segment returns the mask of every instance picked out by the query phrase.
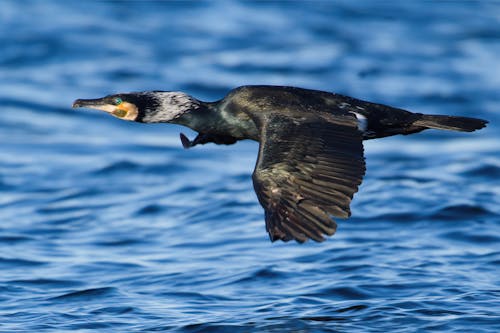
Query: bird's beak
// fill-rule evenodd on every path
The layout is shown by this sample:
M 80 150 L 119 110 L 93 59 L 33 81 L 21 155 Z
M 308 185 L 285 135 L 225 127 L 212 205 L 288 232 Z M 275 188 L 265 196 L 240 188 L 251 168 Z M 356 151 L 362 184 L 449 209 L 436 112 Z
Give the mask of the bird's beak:
M 88 108 L 101 110 L 109 113 L 113 112 L 116 108 L 116 107 L 104 101 L 104 99 L 78 99 L 73 102 L 72 108 Z
M 133 121 L 137 120 L 138 114 L 138 108 L 134 104 L 124 101 L 118 105 L 114 105 L 109 103 L 107 98 L 102 98 L 98 99 L 78 99 L 74 101 L 72 107 L 75 108 L 88 108 L 100 110 L 107 112 L 116 117 L 124 120 Z

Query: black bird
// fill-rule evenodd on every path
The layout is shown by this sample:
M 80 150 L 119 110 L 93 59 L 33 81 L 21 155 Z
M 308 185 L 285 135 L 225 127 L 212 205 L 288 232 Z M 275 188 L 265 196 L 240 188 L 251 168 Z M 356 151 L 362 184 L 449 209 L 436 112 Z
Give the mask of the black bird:
M 265 211 L 266 228 L 272 241 L 278 240 L 303 242 L 310 238 L 318 242 L 324 240 L 324 235 L 333 235 L 336 230 L 336 224 L 331 217 L 348 218 L 351 214 L 349 206 L 354 193 L 358 190 L 365 172 L 365 164 L 362 141 L 400 134 L 406 135 L 429 129 L 437 129 L 470 132 L 486 127 L 487 121 L 473 118 L 415 113 L 380 104 L 372 103 L 334 93 L 283 86 L 243 86 L 230 91 L 224 99 L 214 102 L 202 102 L 182 92 L 166 92 L 162 91 L 121 93 L 97 99 L 77 99 L 72 106 L 99 109 L 125 120 L 147 123 L 172 123 L 186 126 L 199 133 L 192 142 L 181 132 L 182 145 L 187 148 L 206 143 L 233 144 L 239 140 L 250 139 L 260 142 L 259 154 L 252 178 L 258 199 Z

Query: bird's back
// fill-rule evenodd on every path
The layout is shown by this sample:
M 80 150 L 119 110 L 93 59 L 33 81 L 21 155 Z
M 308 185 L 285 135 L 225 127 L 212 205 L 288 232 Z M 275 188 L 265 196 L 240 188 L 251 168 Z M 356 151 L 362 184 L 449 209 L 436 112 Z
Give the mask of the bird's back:
M 231 91 L 224 99 L 222 103 L 230 113 L 238 113 L 238 119 L 251 119 L 258 129 L 271 118 L 276 120 L 282 117 L 304 121 L 311 117 L 319 117 L 328 122 L 340 125 L 351 123 L 353 118 L 357 119 L 360 131 L 363 132 L 363 139 L 372 139 L 401 134 L 410 134 L 419 132 L 429 128 L 462 131 L 471 131 L 479 129 L 485 126 L 486 122 L 478 119 L 463 117 L 455 117 L 436 115 L 425 115 L 382 104 L 374 103 L 339 94 L 328 92 L 294 87 L 282 86 L 254 85 L 256 86 L 242 86 Z
M 348 113 L 342 110 L 341 106 L 346 96 L 344 96 L 328 92 L 285 86 L 253 85 L 255 86 L 244 86 L 236 88 L 229 93 L 224 100 L 227 104 L 232 104 L 235 108 L 242 109 L 254 115 L 277 113 L 288 115 L 302 114 L 305 112 L 319 113 L 324 112 L 339 115 L 344 115 Z

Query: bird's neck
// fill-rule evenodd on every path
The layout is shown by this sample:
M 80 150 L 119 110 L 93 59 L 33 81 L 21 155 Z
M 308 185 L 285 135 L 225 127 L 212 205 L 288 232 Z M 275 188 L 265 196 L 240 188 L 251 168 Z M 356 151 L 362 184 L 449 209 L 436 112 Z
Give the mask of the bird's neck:
M 176 123 L 180 123 L 181 119 L 184 115 L 198 110 L 204 108 L 204 103 L 187 94 L 180 92 L 169 92 L 155 91 L 145 93 L 148 94 L 154 102 L 146 106 L 142 121 L 148 123 L 159 123 L 163 122 Z
M 177 124 L 185 126 L 191 128 L 191 129 L 200 133 L 216 133 L 221 131 L 224 126 L 224 122 L 217 110 L 213 108 L 212 103 L 208 103 L 197 100 L 193 98 L 196 101 L 190 105 L 189 109 L 177 118 L 170 122 Z
M 221 116 L 216 107 L 216 103 L 203 102 L 189 95 L 182 92 L 172 92 L 154 91 L 149 93 L 154 101 L 145 112 L 142 122 L 149 123 L 160 123 L 164 122 L 182 125 L 201 133 L 212 133 L 216 134 L 224 130 L 224 120 Z
M 183 113 L 179 116 L 169 122 L 188 127 L 199 133 L 227 136 L 231 136 L 238 139 L 247 139 L 258 140 L 259 133 L 254 122 L 244 113 L 234 108 L 225 106 L 224 101 L 212 102 L 203 102 L 189 96 L 190 102 L 186 104 L 187 111 Z

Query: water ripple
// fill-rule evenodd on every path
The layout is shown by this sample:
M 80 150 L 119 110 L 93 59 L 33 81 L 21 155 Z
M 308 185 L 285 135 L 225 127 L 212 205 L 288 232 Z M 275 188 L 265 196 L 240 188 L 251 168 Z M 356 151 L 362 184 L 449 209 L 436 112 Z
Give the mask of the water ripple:
M 117 292 L 116 288 L 110 287 L 104 287 L 100 288 L 95 288 L 75 291 L 51 298 L 55 300 L 67 302 L 72 301 L 72 302 L 87 301 L 94 301 L 97 299 L 103 299 L 103 298 L 115 296 Z
M 0 331 L 5 332 L 299 332 L 500 332 L 500 251 L 500 240 L 499 67 L 500 6 L 493 2 L 432 2 L 391 1 L 279 2 L 49 1 L 3 1 L 0 13 L 0 106 Z M 72 100 L 118 92 L 148 90 L 185 91 L 208 102 L 220 99 L 233 87 L 245 84 L 295 85 L 347 94 L 420 112 L 452 114 L 489 119 L 488 128 L 474 133 L 427 131 L 421 134 L 366 141 L 367 174 L 352 203 L 352 218 L 338 221 L 337 234 L 324 243 L 271 243 L 266 233 L 263 213 L 253 190 L 251 178 L 259 144 L 245 141 L 229 146 L 204 145 L 184 151 L 178 139 L 181 131 L 194 138 L 195 132 L 173 125 L 149 125 L 123 121 L 91 110 L 71 110 Z
M 479 205 L 472 205 L 463 204 L 459 205 L 451 205 L 444 207 L 440 209 L 430 216 L 430 218 L 443 221 L 449 220 L 451 221 L 462 220 L 460 219 L 467 220 L 481 218 L 490 216 L 494 214 L 483 207 Z
M 30 267 L 44 265 L 45 263 L 43 262 L 32 260 L 13 258 L 8 258 L 0 257 L 0 267 L 4 267 L 6 268 L 10 267 L 14 268 L 23 267 Z

